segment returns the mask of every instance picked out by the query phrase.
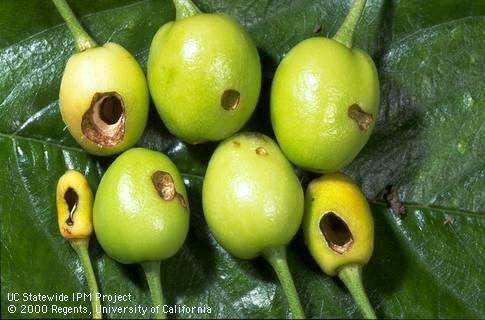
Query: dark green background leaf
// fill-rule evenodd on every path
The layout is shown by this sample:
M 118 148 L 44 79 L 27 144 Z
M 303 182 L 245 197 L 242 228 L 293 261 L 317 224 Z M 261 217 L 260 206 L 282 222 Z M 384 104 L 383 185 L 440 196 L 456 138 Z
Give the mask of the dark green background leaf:
M 370 199 L 376 224 L 375 254 L 364 272 L 364 282 L 378 316 L 390 318 L 485 318 L 485 278 L 483 274 L 485 242 L 484 226 L 485 200 L 485 112 L 483 76 L 485 72 L 485 1 L 369 0 L 355 38 L 356 45 L 370 52 L 377 64 L 381 80 L 382 101 L 378 125 L 370 141 L 359 156 L 345 171 L 356 179 Z M 85 154 L 65 129 L 58 110 L 58 90 L 64 64 L 73 52 L 72 39 L 50 1 L 5 0 L 0 3 L 0 162 L 4 168 L 0 174 L 1 266 L 1 318 L 9 318 L 7 294 L 11 292 L 54 293 L 88 292 L 77 257 L 57 231 L 54 193 L 57 180 L 68 167 L 86 173 L 94 189 L 112 159 L 98 158 Z M 164 152 L 176 162 L 188 187 L 192 211 L 191 229 L 186 244 L 180 253 L 162 264 L 162 281 L 168 304 L 212 307 L 212 314 L 172 314 L 171 317 L 287 317 L 289 313 L 283 293 L 267 263 L 261 259 L 244 261 L 232 258 L 216 242 L 207 229 L 201 209 L 200 192 L 206 165 L 215 144 L 188 146 L 167 133 L 153 108 L 147 129 L 139 145 Z M 332 0 L 231 1 L 203 0 L 195 2 L 205 11 L 225 12 L 237 18 L 248 27 L 260 50 L 264 68 L 263 91 L 257 111 L 246 128 L 272 134 L 269 124 L 268 93 L 276 65 L 290 48 L 303 39 L 314 36 L 315 25 L 321 25 L 320 35 L 333 35 L 350 6 L 350 1 Z M 70 0 L 73 9 L 89 32 L 100 42 L 113 41 L 122 44 L 145 66 L 150 41 L 159 26 L 174 18 L 174 8 L 169 0 L 118 1 L 112 0 L 94 1 Z M 308 317 L 361 317 L 341 282 L 323 275 L 307 251 L 299 234 L 289 247 L 289 264 Z M 118 264 L 105 256 L 96 241 L 92 241 L 91 254 L 102 294 L 132 293 L 135 301 L 118 304 L 150 306 L 148 289 L 139 266 Z M 399 219 L 382 201 L 388 185 L 395 185 L 407 208 L 407 215 Z M 62 317 L 58 314 L 31 315 L 17 312 L 12 317 Z M 110 314 L 114 318 L 149 317 L 138 314 Z M 302 180 L 306 182 L 313 176 L 302 173 Z M 67 307 L 73 303 L 58 303 Z M 83 314 L 68 314 L 79 318 Z

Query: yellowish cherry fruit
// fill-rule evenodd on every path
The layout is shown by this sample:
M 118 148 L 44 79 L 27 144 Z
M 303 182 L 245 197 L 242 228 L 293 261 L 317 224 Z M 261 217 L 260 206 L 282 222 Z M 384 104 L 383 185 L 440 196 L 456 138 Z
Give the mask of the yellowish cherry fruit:
M 73 170 L 68 170 L 58 181 L 56 192 L 56 201 L 58 216 L 58 223 L 59 229 L 63 237 L 69 240 L 74 239 L 85 239 L 89 238 L 93 230 L 92 214 L 93 194 L 87 180 L 84 175 L 77 171 Z
M 106 156 L 119 153 L 134 145 L 140 138 L 144 130 L 148 115 L 149 98 L 148 89 L 143 71 L 135 59 L 126 49 L 115 43 L 108 43 L 102 46 L 90 48 L 74 54 L 67 62 L 62 79 L 59 96 L 61 115 L 68 129 L 76 141 L 88 152 L 95 155 Z
M 361 265 L 366 265 L 372 255 L 374 244 L 374 225 L 369 205 L 365 197 L 351 178 L 339 173 L 325 175 L 312 181 L 308 186 L 305 197 L 305 211 L 303 226 L 305 241 L 312 255 L 323 271 L 329 275 L 336 275 L 343 266 L 356 264 Z

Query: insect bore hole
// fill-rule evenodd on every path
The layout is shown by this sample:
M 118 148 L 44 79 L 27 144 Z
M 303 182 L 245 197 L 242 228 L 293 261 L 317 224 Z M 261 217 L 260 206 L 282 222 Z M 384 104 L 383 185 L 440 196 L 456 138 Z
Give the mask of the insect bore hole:
M 167 201 L 171 200 L 175 197 L 177 193 L 174 182 L 172 177 L 169 173 L 162 171 L 156 171 L 152 176 L 152 182 L 159 195 L 163 200 Z
M 353 242 L 353 238 L 352 234 L 347 225 L 340 217 L 333 212 L 328 212 L 321 218 L 320 223 L 320 229 L 329 247 L 336 252 L 342 254 L 349 250 Z
M 237 90 L 229 89 L 224 92 L 221 98 L 221 105 L 225 110 L 230 111 L 236 110 L 239 105 L 240 101 L 240 94 Z
M 97 144 L 104 146 L 114 146 L 121 142 L 124 136 L 125 128 L 125 109 L 122 97 L 117 92 L 107 92 L 105 93 L 96 93 L 93 97 L 90 107 L 83 116 L 81 126 L 83 134 L 90 140 Z
M 72 227 L 73 223 L 73 222 L 72 218 L 74 213 L 77 208 L 79 197 L 76 191 L 72 188 L 68 188 L 64 195 L 64 199 L 68 207 L 69 215 L 68 219 L 66 220 L 66 224 Z
M 360 131 L 367 131 L 372 124 L 374 119 L 372 114 L 366 112 L 362 109 L 360 105 L 356 104 L 352 104 L 348 109 L 348 117 L 355 121 Z
M 99 109 L 99 118 L 107 124 L 112 125 L 118 122 L 123 114 L 123 109 L 122 105 L 121 100 L 118 96 L 115 95 L 111 96 L 107 96 L 101 101 L 101 105 Z

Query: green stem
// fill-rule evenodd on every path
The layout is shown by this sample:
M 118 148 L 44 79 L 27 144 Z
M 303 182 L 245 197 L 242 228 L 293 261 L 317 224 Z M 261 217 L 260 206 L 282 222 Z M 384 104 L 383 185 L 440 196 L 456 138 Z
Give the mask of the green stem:
M 343 23 L 333 38 L 335 40 L 350 48 L 352 47 L 353 35 L 357 24 L 361 16 L 367 0 L 354 0 L 352 6 Z
M 74 239 L 69 241 L 72 247 L 78 255 L 82 265 L 88 285 L 90 292 L 91 297 L 92 311 L 93 319 L 102 319 L 101 304 L 98 288 L 95 275 L 92 266 L 88 251 L 89 243 L 89 238 L 85 239 Z
M 142 266 L 144 270 L 150 290 L 152 302 L 157 311 L 154 315 L 154 319 L 166 319 L 166 316 L 163 310 L 164 303 L 161 283 L 160 270 L 160 261 L 150 261 L 146 262 L 142 262 Z
M 369 301 L 364 289 L 362 282 L 362 278 L 361 274 L 362 268 L 360 265 L 354 264 L 350 264 L 352 265 L 347 265 L 341 268 L 338 273 L 339 278 L 342 280 L 350 292 L 365 319 L 377 319 L 374 311 Z
M 79 52 L 81 52 L 87 49 L 96 47 L 98 45 L 95 41 L 83 28 L 67 3 L 66 0 L 52 0 L 57 9 L 62 17 L 66 23 L 74 38 L 76 50 Z
M 180 20 L 201 13 L 200 9 L 190 0 L 173 0 L 176 10 L 176 20 Z
M 284 291 L 294 318 L 297 319 L 304 319 L 305 317 L 304 312 L 299 299 L 290 271 L 288 267 L 286 255 L 286 247 L 282 246 L 281 247 L 273 248 L 265 250 L 262 254 L 265 259 L 270 263 L 275 271 Z

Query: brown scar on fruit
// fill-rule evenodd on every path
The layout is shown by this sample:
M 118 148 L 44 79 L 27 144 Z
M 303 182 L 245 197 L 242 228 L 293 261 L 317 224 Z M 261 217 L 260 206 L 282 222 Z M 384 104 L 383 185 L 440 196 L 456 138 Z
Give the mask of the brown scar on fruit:
M 224 91 L 224 92 L 221 98 L 221 105 L 224 109 L 228 111 L 232 111 L 236 110 L 239 105 L 240 101 L 240 93 L 236 90 L 231 89 Z
M 123 139 L 125 131 L 125 107 L 121 96 L 115 92 L 107 92 L 103 93 L 97 93 L 94 95 L 89 108 L 83 115 L 81 125 L 82 133 L 91 141 L 101 146 L 110 147 L 119 144 Z
M 177 193 L 177 197 L 181 204 L 184 208 L 187 208 L 187 204 L 185 200 L 181 194 L 179 193 Z
M 264 155 L 262 156 L 268 155 L 268 151 L 263 147 L 259 147 L 254 151 L 259 155 Z
M 361 131 L 367 131 L 372 123 L 373 121 L 373 115 L 364 111 L 358 104 L 353 104 L 349 107 L 348 112 L 348 116 L 357 123 L 358 126 Z
M 334 251 L 340 254 L 343 254 L 349 250 L 353 243 L 353 237 L 351 232 L 344 220 L 339 217 L 336 213 L 332 212 L 327 212 L 321 217 L 319 225 L 321 232 L 324 237 L 326 241 L 328 246 Z
M 454 224 L 455 219 L 454 218 L 454 217 L 450 215 L 446 215 L 445 219 L 443 223 L 445 225 L 450 225 Z
M 242 144 L 238 141 L 233 141 L 233 145 L 236 147 L 238 147 Z
M 152 176 L 152 182 L 159 195 L 162 199 L 166 201 L 170 201 L 177 198 L 183 207 L 187 209 L 187 204 L 185 200 L 181 194 L 177 192 L 174 181 L 172 177 L 168 172 L 160 171 L 156 171 Z
M 386 192 L 384 196 L 386 202 L 389 208 L 391 208 L 395 214 L 399 217 L 401 217 L 405 215 L 406 214 L 406 210 L 400 199 L 398 192 L 398 189 L 396 185 L 391 185 L 386 187 Z

